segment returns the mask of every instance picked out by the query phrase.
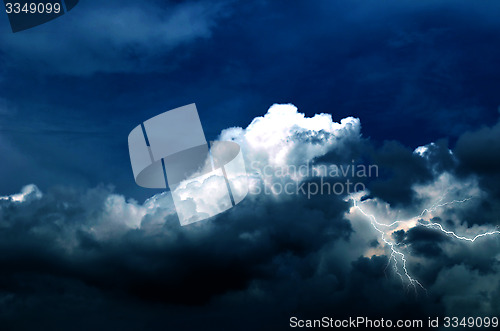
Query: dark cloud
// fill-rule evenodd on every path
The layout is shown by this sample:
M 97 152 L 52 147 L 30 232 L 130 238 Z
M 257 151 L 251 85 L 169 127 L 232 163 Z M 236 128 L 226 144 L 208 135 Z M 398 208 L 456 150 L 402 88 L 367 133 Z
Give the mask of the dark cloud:
M 498 153 L 500 150 L 500 123 L 498 123 L 492 127 L 484 127 L 478 130 L 466 132 L 459 139 L 454 150 L 461 163 L 461 170 L 476 173 L 483 175 L 498 175 L 500 167 L 500 154 Z
M 310 261 L 328 242 L 349 236 L 350 226 L 341 216 L 347 204 L 329 200 L 329 208 L 324 208 L 323 201 L 312 201 L 304 206 L 301 196 L 279 204 L 266 200 L 244 202 L 240 208 L 206 224 L 180 228 L 175 216 L 167 216 L 160 225 L 122 231 L 124 224 L 113 224 L 112 215 L 106 214 L 106 208 L 111 192 L 103 187 L 86 192 L 63 189 L 55 190 L 38 199 L 21 203 L 4 201 L 0 210 L 3 228 L 0 250 L 6 253 L 1 256 L 3 290 L 6 294 L 13 293 L 16 299 L 20 288 L 23 296 L 38 296 L 38 277 L 53 281 L 69 279 L 68 285 L 59 285 L 66 291 L 73 291 L 73 284 L 83 284 L 104 295 L 123 295 L 127 300 L 192 305 L 204 305 L 215 297 L 233 291 L 246 290 L 253 281 L 277 281 L 283 278 L 296 277 L 303 279 L 313 276 L 316 268 Z M 93 235 L 93 227 L 99 229 L 100 225 L 113 228 L 112 236 L 103 240 Z M 29 283 L 28 287 L 23 289 L 23 282 Z
M 384 200 L 389 202 L 400 203 L 407 203 L 411 202 L 413 197 L 411 188 L 412 184 L 421 183 L 432 179 L 431 174 L 425 164 L 424 160 L 416 155 L 410 150 L 399 143 L 394 141 L 390 141 L 385 143 L 376 153 L 373 159 L 373 163 L 378 165 L 381 169 L 380 178 L 371 185 L 371 189 L 374 195 L 378 196 Z
M 429 220 L 466 236 L 499 226 L 500 204 L 500 126 L 497 122 L 498 32 L 498 3 L 479 4 L 444 0 L 430 3 L 410 1 L 373 2 L 359 1 L 302 3 L 257 1 L 247 4 L 230 1 L 155 1 L 145 4 L 134 1 L 83 2 L 59 19 L 20 34 L 3 34 L 0 105 L 0 153 L 3 157 L 0 188 L 0 320 L 6 329 L 155 329 L 288 329 L 288 319 L 293 315 L 303 318 L 370 316 L 376 318 L 426 318 L 430 316 L 492 316 L 500 310 L 498 240 L 459 241 L 423 225 Z M 427 288 L 427 294 L 401 283 L 390 262 L 390 252 L 366 218 L 356 214 L 348 195 L 251 195 L 234 209 L 203 223 L 180 227 L 169 194 L 141 203 L 156 192 L 138 188 L 133 181 L 125 140 L 130 130 L 142 121 L 163 111 L 196 101 L 208 140 L 216 138 L 224 127 L 246 126 L 275 102 L 295 104 L 308 115 L 332 112 L 333 122 L 323 115 L 322 123 L 342 126 L 340 130 L 308 129 L 296 118 L 297 130 L 267 140 L 258 151 L 245 150 L 252 158 L 269 162 L 285 151 L 284 163 L 377 164 L 380 176 L 359 179 L 369 190 L 359 202 L 373 207 L 381 221 L 389 223 L 416 215 L 436 203 L 472 199 L 421 214 L 419 225 L 391 230 L 388 236 L 406 256 L 408 271 Z M 285 123 L 282 118 L 257 132 L 260 138 Z M 33 187 L 6 198 L 28 182 L 39 185 L 43 194 Z M 305 183 L 318 183 L 319 178 L 308 178 Z
M 449 236 L 421 226 L 393 232 L 392 236 L 407 256 L 409 269 L 429 290 L 428 296 L 421 297 L 406 289 L 394 275 L 387 255 L 362 256 L 363 252 L 381 248 L 378 235 L 370 232 L 369 224 L 354 226 L 344 217 L 352 205 L 344 200 L 345 196 L 320 195 L 307 199 L 300 195 L 285 196 L 251 195 L 237 207 L 209 221 L 180 228 L 168 194 L 152 199 L 153 210 L 114 193 L 112 188 L 101 186 L 91 190 L 57 187 L 43 194 L 33 187 L 0 202 L 0 250 L 2 307 L 2 320 L 8 325 L 30 328 L 32 324 L 24 320 L 27 315 L 43 326 L 62 329 L 80 319 L 82 329 L 99 322 L 104 327 L 142 328 L 173 327 L 187 330 L 207 325 L 234 327 L 243 321 L 247 330 L 269 324 L 272 329 L 287 329 L 289 317 L 318 318 L 324 315 L 342 317 L 357 315 L 391 318 L 418 318 L 462 311 L 467 308 L 478 314 L 485 311 L 460 303 L 454 288 L 443 284 L 445 275 L 480 281 L 494 277 L 498 273 L 497 246 L 487 241 L 473 245 L 452 240 Z M 437 170 L 448 159 L 443 148 L 433 144 L 421 156 L 395 143 L 389 143 L 378 148 L 361 139 L 359 150 L 368 159 L 385 160 L 381 170 L 395 173 L 410 193 L 415 184 L 432 185 L 442 173 Z M 483 299 L 491 301 L 490 296 L 498 290 L 495 284 L 486 287 L 474 286 L 460 295 L 461 300 L 476 296 L 479 291 L 486 293 Z M 396 205 L 420 204 L 418 196 L 396 194 L 391 197 Z M 454 230 L 460 227 L 453 220 L 431 219 Z M 299 135 L 292 138 L 313 147 L 323 142 L 312 143 Z M 375 190 L 365 201 L 381 199 L 384 195 Z M 394 185 L 391 180 L 374 181 L 378 187 Z M 229 310 L 232 316 L 224 319 L 216 317 Z M 325 158 L 335 162 L 335 152 Z M 106 312 L 104 319 L 96 310 Z M 442 168 L 449 169 L 455 161 Z M 422 176 L 410 176 L 421 171 Z
M 179 228 L 175 217 L 167 217 L 162 225 L 151 233 L 146 229 L 131 230 L 104 240 L 96 238 L 89 231 L 89 226 L 102 217 L 105 209 L 102 202 L 111 192 L 101 188 L 86 192 L 58 189 L 41 198 L 21 205 L 5 201 L 2 207 L 2 271 L 0 275 L 2 287 L 2 318 L 7 325 L 28 328 L 33 324 L 23 320 L 27 315 L 42 326 L 61 329 L 77 321 L 77 329 L 100 323 L 101 327 L 121 326 L 127 329 L 146 326 L 159 327 L 199 328 L 209 319 L 217 329 L 221 324 L 233 327 L 244 322 L 243 330 L 269 324 L 279 329 L 287 328 L 289 313 L 314 316 L 334 310 L 336 316 L 349 316 L 353 309 L 369 316 L 386 313 L 404 302 L 404 306 L 395 316 L 413 316 L 420 312 L 416 302 L 384 274 L 386 257 L 358 258 L 348 270 L 342 267 L 346 258 L 343 252 L 327 249 L 335 241 L 349 240 L 351 231 L 348 223 L 339 216 L 346 210 L 346 203 L 329 198 L 329 208 L 324 208 L 325 199 L 313 199 L 305 205 L 300 197 L 283 202 L 271 202 L 260 199 L 245 201 L 240 208 L 199 226 Z M 235 310 L 233 317 L 226 316 L 223 322 L 209 313 L 218 313 Z M 382 305 L 375 298 L 389 293 L 395 298 Z M 197 318 L 188 319 L 195 311 Z M 274 317 L 265 310 L 276 312 Z
M 407 245 L 408 244 L 412 254 L 418 255 L 422 255 L 428 257 L 433 257 L 435 258 L 443 254 L 440 244 L 443 240 L 449 239 L 446 235 L 440 232 L 430 229 L 423 227 L 416 227 L 409 230 L 406 234 L 404 241 Z

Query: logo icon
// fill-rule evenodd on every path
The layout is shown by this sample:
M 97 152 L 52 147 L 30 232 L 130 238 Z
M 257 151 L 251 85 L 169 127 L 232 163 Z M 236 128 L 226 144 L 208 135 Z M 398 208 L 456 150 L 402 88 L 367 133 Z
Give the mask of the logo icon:
M 212 217 L 229 209 L 242 201 L 248 193 L 248 186 L 246 169 L 240 146 L 236 143 L 231 141 L 218 141 L 207 143 L 195 104 L 190 104 L 163 113 L 147 120 L 133 129 L 128 136 L 128 144 L 132 168 L 135 180 L 138 185 L 147 188 L 169 188 L 172 196 L 181 225 L 185 225 Z
M 79 0 L 4 0 L 5 8 L 13 32 L 19 32 L 42 24 L 52 20 L 60 16 L 74 8 L 78 4 Z

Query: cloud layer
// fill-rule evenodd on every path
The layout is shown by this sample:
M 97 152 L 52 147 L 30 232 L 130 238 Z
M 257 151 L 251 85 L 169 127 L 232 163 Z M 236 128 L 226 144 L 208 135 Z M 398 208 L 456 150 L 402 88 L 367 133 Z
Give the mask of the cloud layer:
M 418 220 L 432 220 L 464 235 L 494 227 L 496 192 L 487 182 L 497 174 L 467 164 L 468 156 L 460 147 L 484 138 L 483 131 L 496 130 L 497 126 L 463 134 L 454 150 L 437 142 L 413 151 L 393 142 L 377 147 L 361 135 L 360 120 L 348 118 L 335 122 L 330 115 L 323 114 L 307 117 L 291 105 L 273 105 L 265 115 L 254 119 L 246 128 L 230 128 L 221 132 L 220 138 L 237 141 L 242 147 L 247 162 L 277 167 L 310 163 L 349 164 L 351 157 L 380 163 L 381 176 L 367 180 L 362 205 L 383 222 L 410 219 L 432 204 L 473 197 L 465 203 L 445 205 L 422 215 L 409 225 L 391 229 L 389 235 L 407 255 L 409 271 L 428 289 L 428 295 L 415 295 L 387 266 L 390 252 L 365 216 L 355 211 L 348 195 L 316 195 L 308 199 L 296 194 L 251 194 L 238 206 L 208 221 L 180 227 L 169 193 L 159 194 L 141 204 L 103 186 L 88 190 L 57 186 L 43 193 L 31 184 L 20 193 L 0 198 L 0 284 L 1 319 L 8 325 L 30 326 L 26 319 L 34 319 L 42 326 L 53 326 L 54 319 L 60 319 L 60 326 L 75 320 L 82 321 L 82 329 L 101 318 L 96 310 L 107 312 L 102 327 L 123 325 L 121 312 L 129 312 L 125 318 L 127 326 L 156 326 L 192 329 L 210 322 L 218 326 L 236 327 L 243 321 L 245 330 L 266 324 L 276 329 L 286 328 L 291 314 L 311 318 L 324 315 L 349 316 L 353 314 L 397 318 L 445 314 L 486 315 L 499 310 L 499 240 L 492 237 L 471 244 L 454 240 L 449 236 L 416 224 Z M 317 178 L 306 177 L 270 178 L 275 181 L 315 182 Z M 403 194 L 396 196 L 387 193 L 396 183 Z M 266 177 L 256 171 L 251 177 L 265 183 Z M 483 218 L 484 207 L 489 218 Z
M 223 1 L 203 2 L 199 1 L 139 3 L 127 0 L 128 1 L 108 2 L 99 7 L 83 2 L 74 10 L 61 17 L 61 22 L 56 21 L 16 34 L 3 33 L 1 37 L 6 65 L 21 70 L 42 70 L 47 74 L 90 75 L 98 72 L 103 73 L 145 72 L 151 70 L 165 70 L 175 67 L 177 59 L 170 52 L 181 46 L 200 39 L 210 38 L 218 19 L 226 15 L 226 6 Z M 167 60 L 172 63 L 167 67 L 161 63 Z

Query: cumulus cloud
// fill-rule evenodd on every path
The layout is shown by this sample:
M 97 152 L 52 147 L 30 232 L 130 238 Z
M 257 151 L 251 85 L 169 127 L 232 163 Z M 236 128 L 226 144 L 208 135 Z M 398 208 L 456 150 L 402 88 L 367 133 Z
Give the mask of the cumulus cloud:
M 93 267 L 80 275 L 85 282 L 96 282 L 103 287 L 110 286 L 120 270 L 135 268 L 134 277 L 124 277 L 123 284 L 131 295 L 145 297 L 154 301 L 176 302 L 207 301 L 212 295 L 236 288 L 244 289 L 254 277 L 267 279 L 275 277 L 272 271 L 280 266 L 276 261 L 291 258 L 303 259 L 321 248 L 322 244 L 334 238 L 346 236 L 351 231 L 339 212 L 348 206 L 340 199 L 331 201 L 326 208 L 320 201 L 310 201 L 304 209 L 300 195 L 279 202 L 264 196 L 252 195 L 235 208 L 208 222 L 202 222 L 180 229 L 170 194 L 165 193 L 154 196 L 143 204 L 128 200 L 104 187 L 82 192 L 60 188 L 28 200 L 20 199 L 35 189 L 32 185 L 21 194 L 2 198 L 2 223 L 8 232 L 16 232 L 22 237 L 21 224 L 29 230 L 29 238 L 16 242 L 16 247 L 23 247 L 23 243 L 49 240 L 50 244 L 44 251 L 53 252 L 55 259 L 76 261 L 71 266 L 80 272 L 93 263 L 101 264 L 113 258 L 120 267 L 103 273 Z M 220 134 L 223 139 L 238 139 L 249 161 L 254 155 L 267 163 L 277 149 L 284 148 L 289 150 L 281 162 L 300 162 L 322 155 L 342 141 L 360 134 L 355 119 L 344 120 L 343 124 L 333 123 L 330 116 L 322 115 L 309 119 L 289 105 L 276 105 L 264 116 L 245 129 L 238 129 L 240 136 L 227 137 L 227 131 Z M 264 127 L 275 138 L 258 143 L 254 140 Z M 165 255 L 165 260 L 155 262 L 154 272 L 148 264 L 150 253 L 156 256 Z M 330 138 L 313 142 L 303 140 L 300 134 L 305 132 L 314 139 L 329 134 Z M 213 284 L 204 284 L 203 280 L 207 272 L 214 277 L 221 277 Z M 129 255 L 117 257 L 118 250 L 128 246 L 135 258 Z M 300 160 L 292 156 L 295 148 L 307 158 Z M 294 119 L 285 125 L 277 125 L 288 115 Z M 185 187 L 195 195 L 202 187 Z M 162 274 L 172 268 L 178 270 L 166 278 Z M 67 273 L 56 266 L 50 273 Z M 134 268 L 128 263 L 133 260 L 138 264 Z M 23 202 L 15 205 L 12 197 Z M 199 250 L 200 245 L 208 245 L 205 249 Z M 192 291 L 192 286 L 201 292 Z M 291 212 L 295 215 L 292 221 Z
M 361 127 L 359 119 L 351 117 L 343 119 L 338 123 L 334 122 L 331 114 L 317 114 L 310 118 L 299 112 L 295 106 L 290 104 L 282 105 L 274 104 L 264 116 L 255 118 L 246 129 L 234 128 L 223 130 L 220 136 L 220 140 L 232 140 L 238 142 L 244 150 L 247 161 L 259 163 L 276 167 L 288 165 L 300 165 L 319 157 L 334 149 L 341 150 L 346 147 L 347 142 L 354 140 L 359 140 Z
M 348 118 L 335 122 L 330 115 L 323 114 L 307 117 L 292 105 L 273 105 L 265 115 L 255 119 L 245 128 L 230 128 L 221 132 L 219 139 L 236 141 L 241 145 L 247 162 L 276 168 L 313 162 L 346 162 L 340 154 L 354 146 L 364 158 L 388 164 L 382 177 L 367 183 L 367 190 L 356 195 L 317 195 L 307 199 L 300 195 L 272 194 L 251 194 L 236 207 L 209 220 L 181 227 L 169 192 L 153 196 L 142 204 L 116 193 L 109 187 L 80 190 L 58 187 L 42 193 L 34 186 L 28 186 L 19 193 L 0 198 L 0 263 L 2 267 L 0 305 L 18 307 L 30 299 L 35 308 L 26 310 L 30 316 L 38 316 L 36 310 L 53 317 L 41 304 L 61 300 L 75 307 L 75 295 L 105 311 L 117 305 L 129 311 L 140 305 L 157 312 L 158 307 L 167 307 L 165 326 L 174 327 L 186 317 L 201 309 L 215 313 L 234 311 L 234 319 L 225 323 L 235 326 L 243 311 L 249 314 L 277 313 L 265 318 L 276 323 L 276 316 L 286 316 L 291 312 L 308 315 L 325 314 L 333 308 L 338 316 L 348 316 L 354 311 L 370 315 L 391 313 L 392 317 L 409 317 L 423 314 L 460 312 L 467 308 L 462 303 L 472 298 L 484 298 L 488 307 L 476 311 L 493 311 L 498 303 L 494 298 L 499 286 L 471 286 L 459 292 L 445 281 L 450 277 L 460 277 L 465 285 L 468 280 L 491 280 L 498 276 L 498 242 L 491 238 L 472 244 L 456 241 L 446 235 L 418 224 L 423 221 L 438 222 L 447 228 L 466 234 L 484 230 L 490 225 L 467 221 L 492 194 L 482 186 L 481 174 L 459 172 L 460 158 L 439 167 L 435 165 L 456 153 L 437 142 L 415 152 L 401 145 L 388 143 L 379 147 L 370 145 L 362 138 L 359 119 Z M 428 288 L 428 297 L 420 298 L 405 291 L 405 286 L 389 267 L 390 251 L 368 219 L 352 207 L 353 198 L 383 223 L 410 218 L 411 222 L 388 228 L 386 238 L 394 241 L 407 257 L 409 271 Z M 396 181 L 402 184 L 408 192 L 408 198 L 389 195 L 392 200 L 386 200 L 384 195 Z M 17 311 L 2 310 L 2 319 L 13 322 L 21 317 Z M 53 283 L 58 284 L 58 291 L 39 291 Z M 306 176 L 284 180 L 301 182 L 315 180 Z M 202 319 L 188 322 L 192 329 L 204 324 Z M 194 194 L 203 187 L 194 186 L 184 188 Z M 261 324 L 262 320 L 248 321 L 248 328 Z M 133 316 L 148 316 L 140 308 Z M 466 203 L 445 203 L 470 198 Z M 70 310 L 68 316 L 76 316 L 77 312 Z M 381 306 L 379 297 L 387 298 Z M 93 315 L 87 307 L 84 314 Z M 429 212 L 419 213 L 430 206 Z M 257 171 L 257 178 L 264 179 Z
M 219 137 L 220 140 L 228 140 L 237 142 L 243 150 L 250 182 L 250 192 L 258 191 L 265 186 L 272 194 L 274 184 L 279 183 L 282 188 L 288 183 L 297 184 L 311 177 L 311 165 L 323 163 L 322 158 L 330 153 L 343 154 L 350 154 L 349 148 L 354 144 L 360 144 L 361 138 L 361 127 L 359 119 L 348 117 L 335 122 L 330 114 L 317 114 L 312 117 L 307 117 L 291 104 L 274 104 L 265 115 L 255 118 L 245 129 L 238 127 L 230 128 L 222 131 Z
M 274 104 L 265 115 L 255 118 L 246 128 L 236 127 L 223 130 L 217 140 L 226 141 L 233 141 L 238 143 L 246 160 L 247 170 L 250 175 L 247 179 L 247 172 L 238 170 L 233 175 L 232 184 L 249 180 L 250 193 L 260 190 L 262 185 L 272 189 L 274 183 L 279 182 L 283 186 L 288 182 L 296 184 L 308 178 L 309 174 L 294 170 L 310 163 L 334 150 L 341 152 L 347 149 L 348 143 L 359 141 L 361 137 L 359 120 L 351 117 L 343 119 L 338 123 L 333 121 L 332 116 L 328 114 L 318 114 L 310 118 L 299 112 L 297 108 L 290 104 Z M 215 175 L 208 174 L 199 177 L 195 180 L 186 180 L 180 183 L 173 192 L 174 199 L 182 224 L 186 219 L 203 217 L 203 215 L 213 215 L 230 207 L 231 203 L 227 194 L 224 180 Z M 282 188 L 277 195 L 282 193 Z

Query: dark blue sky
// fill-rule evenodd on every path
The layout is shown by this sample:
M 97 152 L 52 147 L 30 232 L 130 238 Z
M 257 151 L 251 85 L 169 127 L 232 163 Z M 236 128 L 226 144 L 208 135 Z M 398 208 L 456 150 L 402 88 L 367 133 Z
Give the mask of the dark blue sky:
M 290 316 L 309 319 L 325 316 L 405 319 L 452 316 L 497 316 L 500 311 L 500 240 L 496 232 L 472 242 L 440 232 L 438 226 L 468 237 L 500 227 L 500 20 L 499 0 L 363 0 L 269 1 L 193 0 L 189 1 L 83 0 L 67 14 L 34 28 L 12 34 L 7 15 L 0 15 L 0 323 L 5 329 L 96 330 L 102 329 L 145 330 L 288 330 Z M 158 192 L 135 185 L 126 142 L 129 132 L 140 123 L 162 112 L 195 102 L 208 140 L 213 139 L 224 129 L 239 126 L 247 129 L 225 131 L 225 137 L 239 143 L 248 163 L 255 160 L 274 169 L 313 161 L 327 165 L 377 165 L 381 176 L 356 179 L 368 188 L 363 194 L 319 194 L 251 193 L 235 207 L 202 222 L 182 227 L 170 194 L 162 194 L 142 203 Z M 322 178 L 270 175 L 271 183 L 318 184 Z M 390 249 L 395 247 L 406 255 L 408 272 L 427 289 L 426 294 L 403 274 L 403 260 Z M 248 128 L 249 123 L 277 103 L 291 103 L 308 116 L 324 112 L 333 116 L 302 117 L 291 105 L 276 106 Z M 195 184 L 186 189 L 188 200 L 199 193 Z M 267 179 L 252 170 L 250 178 L 267 184 Z M 372 222 L 367 213 L 373 213 L 382 224 Z M 346 179 L 329 176 L 327 184 Z
M 94 186 L 100 183 L 115 185 L 119 191 L 141 198 L 145 197 L 134 184 L 129 164 L 126 137 L 136 124 L 165 110 L 196 102 L 208 138 L 215 138 L 221 129 L 233 126 L 246 126 L 254 117 L 264 114 L 273 103 L 292 103 L 308 115 L 321 112 L 331 113 L 336 121 L 347 116 L 360 117 L 363 128 L 362 133 L 375 141 L 396 140 L 412 148 L 442 138 L 449 138 L 452 146 L 458 136 L 466 130 L 495 122 L 498 115 L 498 89 L 500 40 L 498 16 L 500 5 L 497 1 L 392 1 L 307 1 L 291 4 L 287 1 L 254 1 L 247 3 L 235 1 L 169 2 L 107 1 L 104 5 L 82 0 L 76 10 L 47 24 L 15 34 L 10 32 L 6 15 L 0 22 L 1 72 L 0 150 L 3 158 L 0 194 L 10 193 L 31 182 L 43 187 L 68 183 L 85 186 Z

